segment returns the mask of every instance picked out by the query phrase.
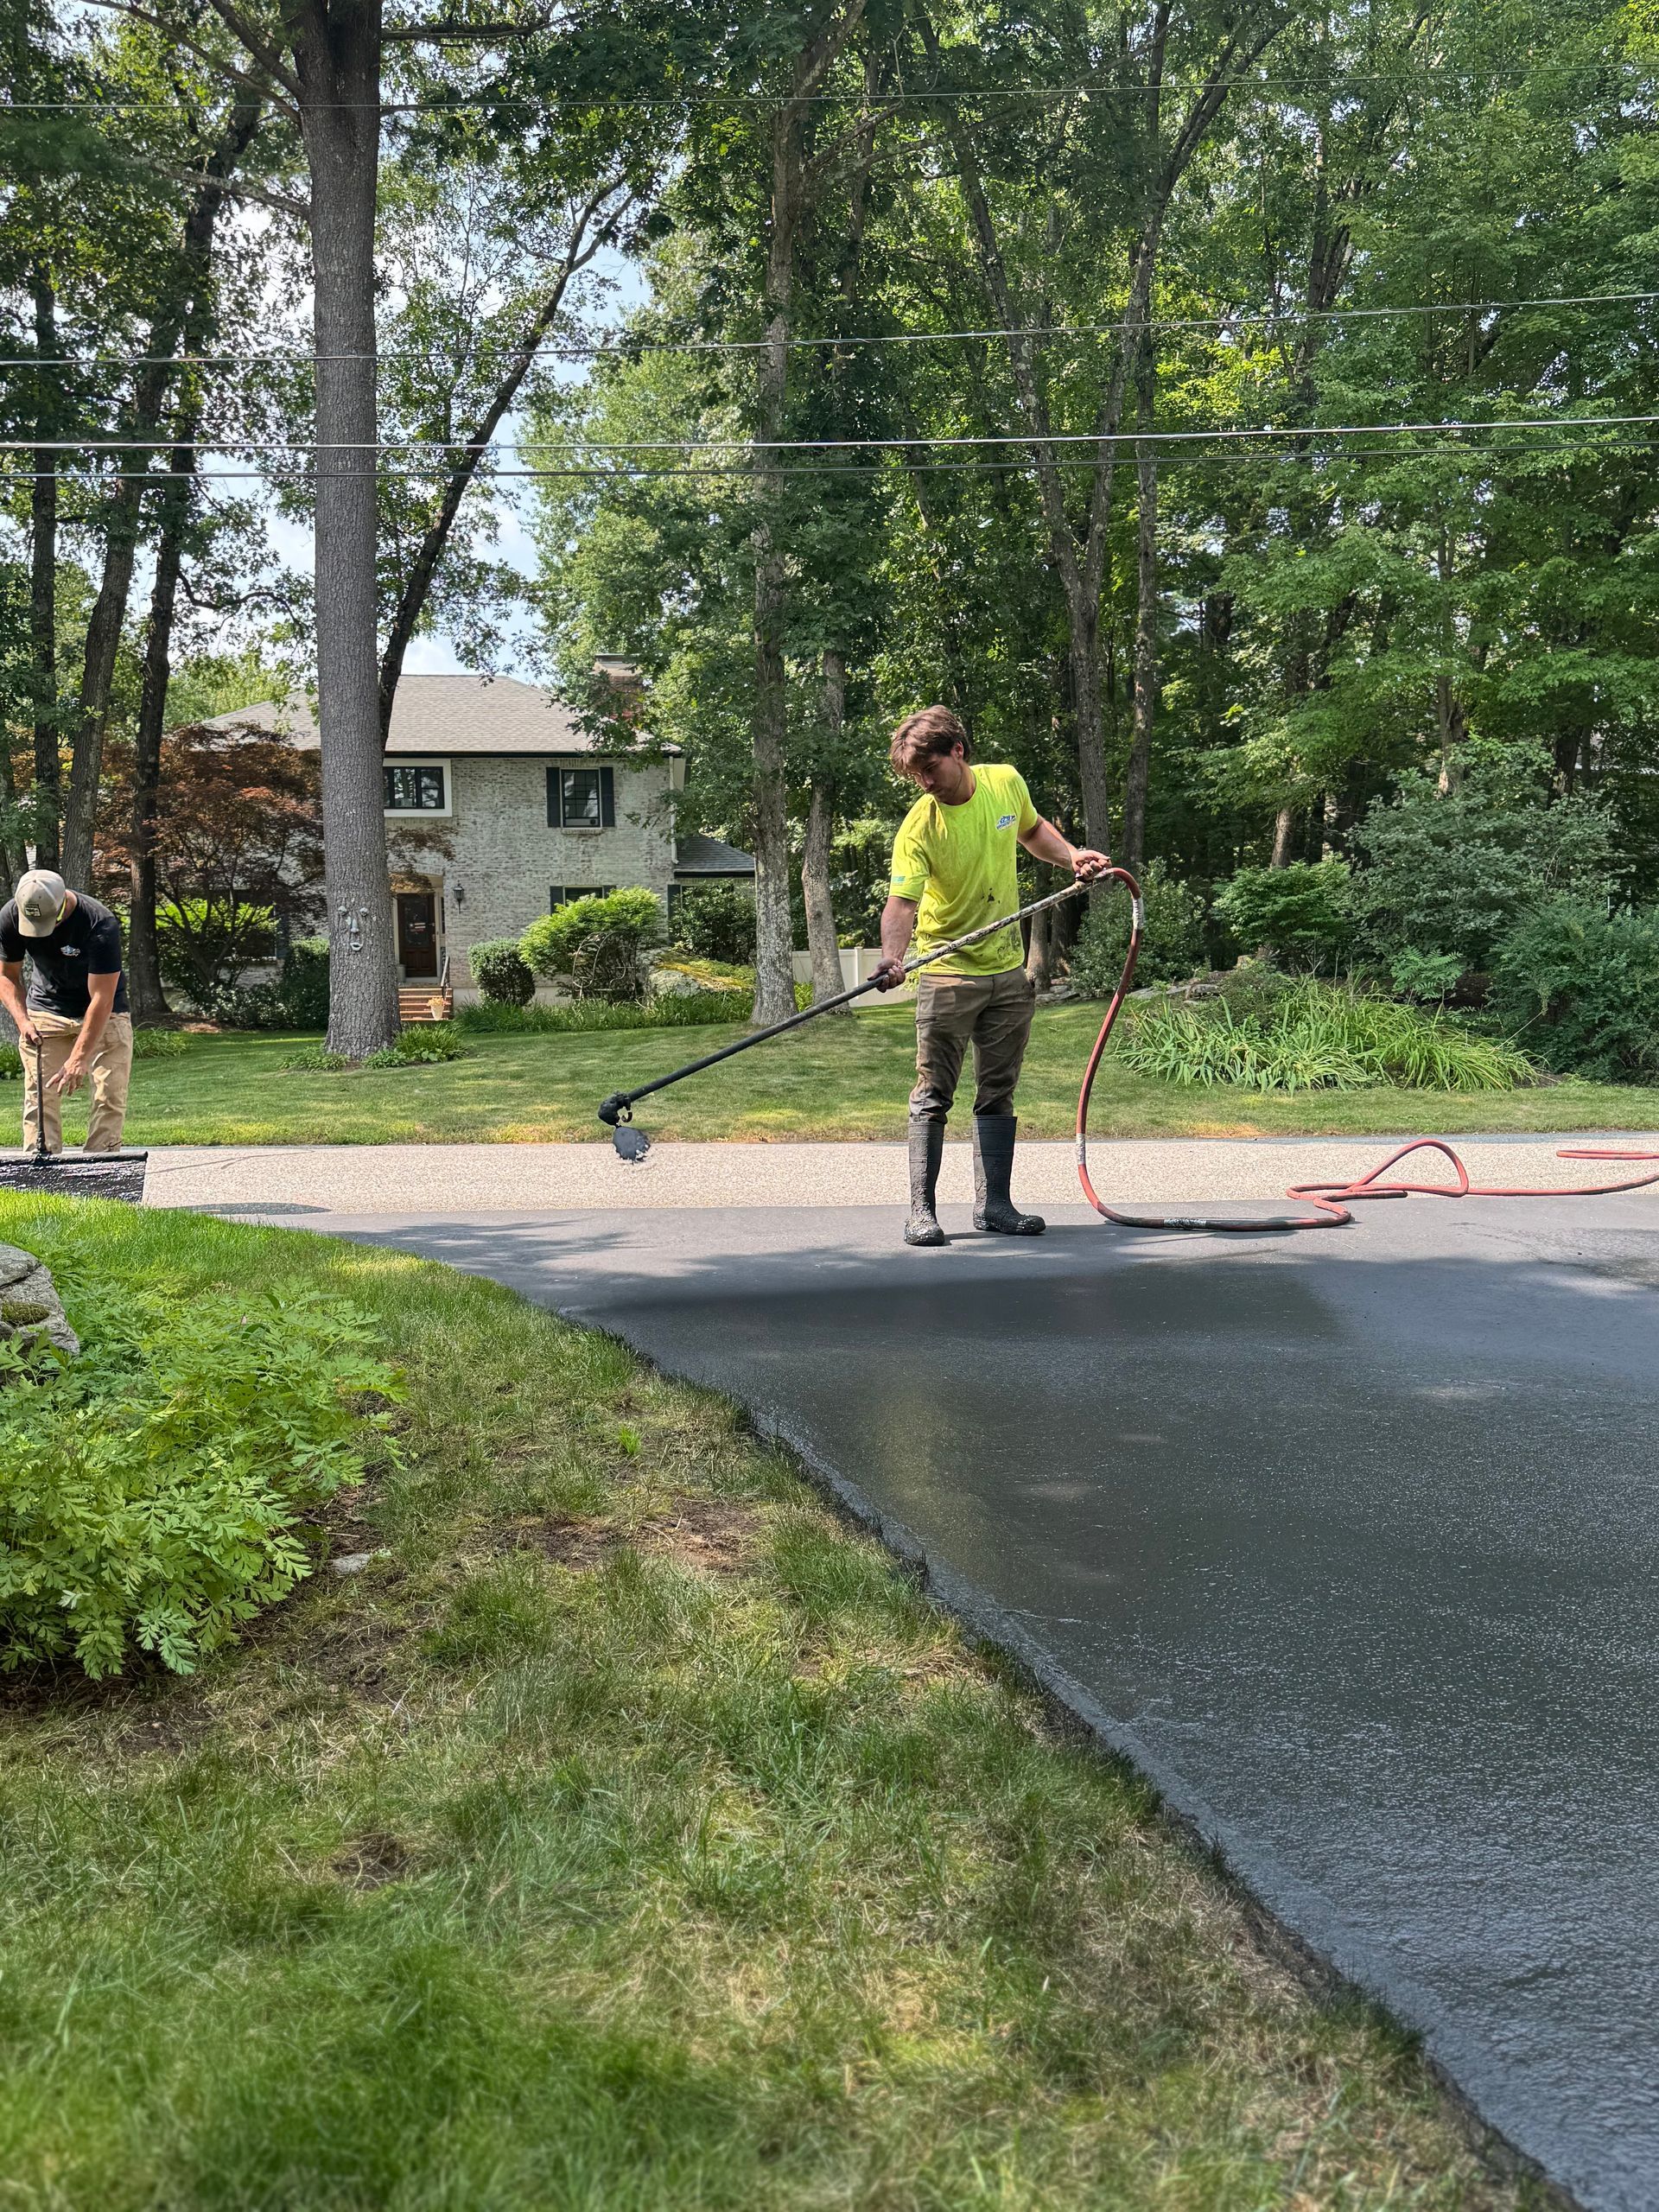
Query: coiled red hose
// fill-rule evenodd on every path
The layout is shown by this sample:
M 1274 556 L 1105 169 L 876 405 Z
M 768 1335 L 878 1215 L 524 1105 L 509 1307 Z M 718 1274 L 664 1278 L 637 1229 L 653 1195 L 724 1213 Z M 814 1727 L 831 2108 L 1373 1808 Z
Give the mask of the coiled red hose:
M 1103 1217 L 1119 1225 L 1250 1234 L 1335 1227 L 1353 1224 L 1352 1205 L 1362 1201 L 1423 1195 L 1447 1198 L 1591 1197 L 1632 1191 L 1659 1183 L 1659 1170 L 1623 1181 L 1562 1189 L 1476 1185 L 1452 1147 L 1438 1137 L 1412 1140 L 1363 1175 L 1346 1181 L 1318 1182 L 1290 1187 L 1285 1195 L 1315 1211 L 1296 1214 L 1253 1217 L 1131 1212 L 1109 1205 L 1096 1192 L 1088 1171 L 1087 1122 L 1094 1081 L 1118 1014 L 1132 982 L 1144 930 L 1144 906 L 1138 881 L 1125 869 L 1113 866 L 1095 880 L 1117 880 L 1128 889 L 1133 901 L 1130 939 L 1122 971 L 1087 1064 L 1079 1095 L 1076 1128 L 1077 1167 L 1087 1201 Z M 1421 1148 L 1442 1154 L 1457 1176 L 1453 1184 L 1381 1180 L 1395 1164 Z M 1659 1160 L 1659 1153 L 1569 1147 L 1558 1151 L 1560 1159 L 1630 1161 Z

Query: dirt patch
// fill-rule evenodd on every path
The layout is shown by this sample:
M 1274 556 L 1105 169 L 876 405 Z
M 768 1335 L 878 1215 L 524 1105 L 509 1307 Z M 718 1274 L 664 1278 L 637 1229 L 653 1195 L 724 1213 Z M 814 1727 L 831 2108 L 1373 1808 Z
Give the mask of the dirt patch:
M 752 1505 L 683 1497 L 665 1514 L 653 1517 L 639 1530 L 640 1548 L 689 1567 L 707 1573 L 730 1573 L 742 1571 L 749 1563 L 758 1528 L 758 1512 Z
M 411 1853 L 399 1839 L 382 1832 L 371 1832 L 350 1840 L 330 1860 L 330 1871 L 348 1885 L 360 1891 L 372 1891 L 406 1877 L 411 1864 Z
M 626 1533 L 607 1522 L 573 1516 L 555 1516 L 512 1523 L 505 1533 L 507 1549 L 533 1548 L 555 1563 L 577 1572 L 594 1572 L 628 1547 L 708 1574 L 739 1573 L 749 1564 L 759 1522 L 755 1507 L 684 1496 Z
M 556 1564 L 577 1572 L 589 1572 L 602 1565 L 618 1551 L 622 1541 L 615 1529 L 607 1523 L 570 1516 L 556 1516 L 513 1523 L 507 1531 L 508 1548 L 533 1548 Z

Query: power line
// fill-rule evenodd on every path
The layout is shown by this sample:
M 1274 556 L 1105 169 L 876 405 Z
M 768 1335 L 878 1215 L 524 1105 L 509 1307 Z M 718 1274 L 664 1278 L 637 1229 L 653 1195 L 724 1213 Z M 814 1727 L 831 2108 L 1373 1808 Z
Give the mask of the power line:
M 1512 462 L 1560 454 L 1650 453 L 1659 458 L 1659 443 L 1653 440 L 1576 436 L 1510 448 L 1433 445 L 1349 448 L 1343 459 L 1351 461 L 1448 457 L 1459 452 L 1481 462 Z M 667 468 L 567 466 L 493 468 L 479 480 L 487 484 L 513 480 L 625 483 L 652 481 L 753 481 L 753 470 L 741 466 L 693 464 Z M 129 482 L 162 486 L 210 481 L 270 484 L 266 472 L 195 469 L 187 474 L 168 471 L 113 471 L 99 474 L 99 483 Z M 1306 463 L 1312 456 L 1296 452 L 1268 453 L 1259 448 L 1246 452 L 1187 449 L 1166 457 L 1161 466 L 1233 466 L 1282 461 Z M 1033 473 L 1037 463 L 1011 454 L 997 460 L 906 463 L 904 475 Z M 815 467 L 786 466 L 775 473 L 789 479 L 817 481 L 833 474 L 873 479 L 880 470 L 880 455 L 872 463 L 830 463 Z M 443 482 L 448 472 L 435 465 L 424 468 L 376 469 L 381 481 Z M 62 475 L 52 471 L 0 471 L 0 483 L 22 484 Z M 1092 468 L 1094 461 L 1061 459 L 1052 464 L 1060 471 Z M 1117 442 L 1135 443 L 1132 435 Z
M 1563 423 L 1579 423 L 1589 429 L 1649 426 L 1659 422 L 1659 413 L 1593 416 L 1473 419 L 1371 423 L 1265 425 L 1145 431 L 969 434 L 937 436 L 849 438 L 766 441 L 676 439 L 586 442 L 580 450 L 592 454 L 663 453 L 764 454 L 793 453 L 880 452 L 963 448 L 1166 446 L 1224 442 L 1507 432 L 1559 429 Z M 171 450 L 234 454 L 261 453 L 298 457 L 367 454 L 474 453 L 479 448 L 467 440 L 308 441 L 218 440 L 180 441 L 160 435 L 148 440 L 54 440 L 19 438 L 0 440 L 0 451 L 93 454 Z
M 1484 68 L 1419 62 L 1397 71 L 1344 72 L 1333 75 L 1276 76 L 1249 73 L 1164 77 L 1155 82 L 1122 83 L 1107 79 L 1080 79 L 1058 86 L 995 86 L 890 91 L 872 104 L 863 86 L 809 95 L 790 104 L 823 107 L 855 105 L 876 112 L 897 107 L 996 100 L 1062 100 L 1082 95 L 1160 96 L 1174 92 L 1245 89 L 1315 95 L 1339 101 L 1350 86 L 1383 85 L 1399 87 L 1418 79 L 1484 85 L 1521 82 L 1542 71 L 1573 78 L 1625 73 L 1652 77 L 1653 67 L 1632 56 L 1611 56 L 1585 62 L 1538 60 Z M 481 92 L 445 99 L 306 104 L 309 111 L 376 112 L 382 116 L 511 111 L 550 112 L 557 106 L 584 110 L 693 107 L 772 110 L 785 104 L 784 95 L 759 92 L 607 94 L 563 90 L 538 95 Z M 162 102 L 92 99 L 73 100 L 2 102 L 0 119 L 9 113 L 89 112 L 173 115 L 176 111 Z
M 1147 317 L 1151 332 L 1373 320 L 1389 320 L 1454 315 L 1491 315 L 1535 309 L 1654 302 L 1659 291 L 1634 290 L 1571 296 L 1542 296 L 1510 301 L 1460 302 L 1370 308 L 1239 309 L 1211 316 Z M 293 360 L 397 362 L 434 359 L 440 348 L 321 353 L 298 346 L 237 353 L 159 355 L 0 356 L 0 368 L 21 369 L 168 366 L 219 366 Z M 1139 332 L 1140 324 L 1121 321 L 1083 325 L 1027 326 L 1007 330 L 995 327 L 798 337 L 784 341 L 789 351 L 1015 339 L 1060 340 Z M 652 340 L 624 338 L 582 345 L 531 348 L 531 359 L 590 359 L 655 353 L 758 353 L 768 350 L 768 340 Z M 505 340 L 502 355 L 517 359 L 516 350 Z

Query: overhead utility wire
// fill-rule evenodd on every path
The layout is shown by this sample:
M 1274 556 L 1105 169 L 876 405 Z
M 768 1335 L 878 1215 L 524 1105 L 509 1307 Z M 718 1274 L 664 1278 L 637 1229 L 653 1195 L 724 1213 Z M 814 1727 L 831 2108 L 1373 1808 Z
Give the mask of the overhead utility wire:
M 1250 442 L 1275 438 L 1301 440 L 1560 429 L 1565 424 L 1611 429 L 1659 423 L 1659 413 L 1596 416 L 1510 418 L 1321 425 L 1270 425 L 1175 430 L 1133 430 L 1115 432 L 976 434 L 961 435 L 777 441 L 675 439 L 585 442 L 579 450 L 597 454 L 631 453 L 744 454 L 870 452 L 996 448 L 1133 447 Z M 0 440 L 0 451 L 86 453 L 153 452 L 162 448 L 213 454 L 271 454 L 300 456 L 356 454 L 471 453 L 479 450 L 474 440 L 421 440 L 304 442 L 232 439 L 181 441 L 159 435 L 149 440 L 53 440 L 29 437 Z
M 1621 56 L 1582 62 L 1535 60 L 1482 69 L 1443 63 L 1418 63 L 1397 71 L 1343 72 L 1325 76 L 1281 77 L 1247 73 L 1166 76 L 1154 82 L 1125 84 L 1106 79 L 1076 80 L 1061 86 L 987 86 L 889 91 L 872 103 L 864 87 L 803 95 L 790 105 L 823 106 L 859 105 L 880 110 L 897 106 L 993 100 L 1055 100 L 1088 93 L 1147 96 L 1225 88 L 1308 93 L 1340 99 L 1346 86 L 1442 79 L 1478 85 L 1520 81 L 1547 69 L 1562 76 L 1610 75 L 1618 71 L 1651 77 L 1654 67 L 1634 57 Z M 383 116 L 512 110 L 549 112 L 556 104 L 579 109 L 675 106 L 773 109 L 784 103 L 784 95 L 760 92 L 606 94 L 561 87 L 544 94 L 477 92 L 448 99 L 349 102 L 307 102 L 309 111 L 378 112 Z M 175 113 L 170 105 L 153 101 L 88 99 L 68 101 L 0 101 L 0 118 L 8 112 Z
M 1147 327 L 1154 333 L 1256 325 L 1410 318 L 1441 315 L 1498 315 L 1530 309 L 1654 302 L 1659 291 L 1632 291 L 1570 296 L 1541 296 L 1516 300 L 1415 304 L 1382 308 L 1244 309 L 1211 316 L 1166 317 L 1149 315 Z M 0 368 L 83 368 L 174 365 L 218 366 L 286 360 L 394 362 L 434 359 L 440 348 L 321 353 L 296 346 L 236 353 L 159 355 L 0 356 Z M 799 337 L 783 341 L 789 350 L 1016 339 L 1059 339 L 1138 333 L 1140 323 L 1115 321 L 1093 324 L 1048 326 Z M 531 359 L 585 359 L 652 353 L 742 353 L 766 351 L 772 340 L 632 340 L 625 338 L 579 346 L 551 346 L 531 348 Z M 501 354 L 518 358 L 510 340 L 502 341 Z
M 1659 441 L 1627 438 L 1592 439 L 1580 436 L 1511 447 L 1388 446 L 1351 448 L 1345 458 L 1356 461 L 1447 456 L 1460 451 L 1480 461 L 1514 461 L 1556 454 L 1652 453 L 1659 456 Z M 553 466 L 491 468 L 480 480 L 488 483 L 515 480 L 622 483 L 673 480 L 753 480 L 753 470 L 738 465 L 693 463 L 676 467 Z M 1032 473 L 1039 464 L 1012 454 L 996 460 L 907 463 L 905 474 Z M 1259 448 L 1247 452 L 1188 449 L 1168 456 L 1163 465 L 1236 466 L 1258 461 L 1306 461 L 1307 454 L 1289 451 L 1270 454 Z M 834 462 L 815 467 L 787 465 L 775 473 L 786 478 L 818 481 L 830 475 L 875 476 L 874 464 Z M 96 481 L 175 486 L 185 479 L 181 472 L 152 469 L 101 472 Z M 188 480 L 270 484 L 267 471 L 194 469 Z M 448 470 L 436 465 L 375 471 L 385 481 L 444 482 Z M 0 482 L 18 483 L 64 478 L 60 471 L 0 471 Z M 1093 467 L 1094 461 L 1061 458 L 1050 466 L 1071 472 Z M 1119 442 L 1133 444 L 1132 434 Z

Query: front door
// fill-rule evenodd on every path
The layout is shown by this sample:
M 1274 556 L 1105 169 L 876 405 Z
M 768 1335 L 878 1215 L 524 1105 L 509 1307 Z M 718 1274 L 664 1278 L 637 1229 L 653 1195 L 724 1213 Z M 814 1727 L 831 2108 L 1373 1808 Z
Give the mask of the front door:
M 439 973 L 435 897 L 430 893 L 397 893 L 395 897 L 398 957 L 405 982 L 435 981 Z

